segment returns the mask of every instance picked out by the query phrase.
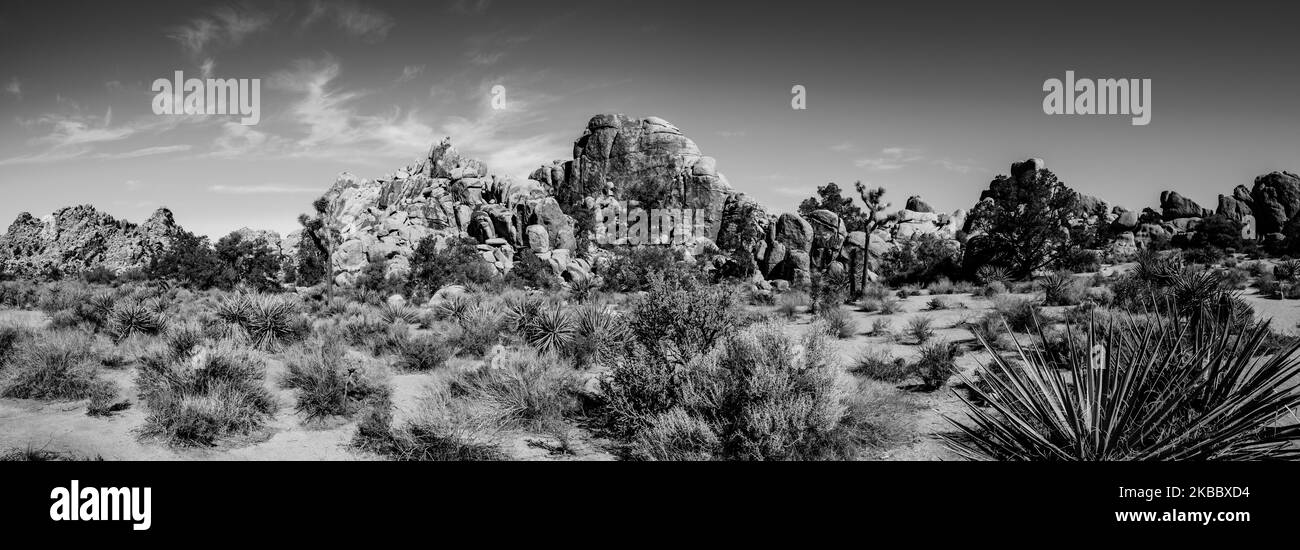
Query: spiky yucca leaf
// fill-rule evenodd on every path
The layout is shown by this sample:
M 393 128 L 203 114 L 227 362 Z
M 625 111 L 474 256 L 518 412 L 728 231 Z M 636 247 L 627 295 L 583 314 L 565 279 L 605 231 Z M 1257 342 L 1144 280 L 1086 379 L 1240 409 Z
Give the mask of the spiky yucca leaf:
M 121 340 L 137 334 L 157 334 L 163 327 L 162 319 L 159 314 L 147 307 L 138 303 L 116 304 L 109 316 L 109 330 L 115 339 Z
M 392 324 L 399 322 L 414 326 L 419 326 L 422 321 L 420 315 L 420 311 L 416 308 L 406 305 L 396 305 L 387 303 L 380 309 L 380 317 L 385 323 Z
M 578 333 L 578 324 L 570 312 L 557 306 L 540 312 L 525 326 L 524 335 L 530 345 L 544 353 L 553 352 L 558 354 L 568 350 Z
M 1113 319 L 1104 326 L 1093 321 L 1086 329 L 1086 348 L 1080 350 L 1071 337 L 1064 357 L 1048 360 L 1043 352 L 1017 345 L 1018 357 L 1012 360 L 992 352 L 992 360 L 977 372 L 983 383 L 982 387 L 960 375 L 978 401 L 986 402 L 990 409 L 980 408 L 958 394 L 967 406 L 967 423 L 949 419 L 961 433 L 942 436 L 952 450 L 969 459 L 1018 460 L 1244 460 L 1300 457 L 1300 425 L 1280 425 L 1283 416 L 1300 405 L 1300 341 L 1270 357 L 1256 358 L 1269 332 L 1267 321 L 1242 328 L 1230 322 L 1227 316 L 1206 316 L 1196 324 L 1178 315 L 1156 314 Z

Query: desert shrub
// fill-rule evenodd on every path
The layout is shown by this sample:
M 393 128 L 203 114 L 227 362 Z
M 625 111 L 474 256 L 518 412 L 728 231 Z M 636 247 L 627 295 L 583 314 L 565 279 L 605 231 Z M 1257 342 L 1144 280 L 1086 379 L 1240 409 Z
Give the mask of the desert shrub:
M 1008 290 L 1005 284 L 999 281 L 994 281 L 989 283 L 985 286 L 980 294 L 985 297 L 991 298 L 999 295 L 1006 294 Z
M 912 338 L 918 344 L 925 344 L 934 335 L 933 322 L 929 317 L 919 315 L 910 319 L 905 330 L 906 334 Z
M 210 446 L 229 436 L 249 434 L 260 429 L 270 420 L 277 408 L 275 400 L 265 386 L 265 368 L 263 358 L 252 350 L 228 343 L 220 343 L 213 347 L 200 350 L 189 361 L 174 361 L 168 353 L 150 355 L 143 360 L 137 378 L 137 385 L 148 414 L 140 431 L 141 437 L 162 439 L 174 445 L 189 446 Z
M 926 309 L 933 311 L 944 310 L 949 308 L 948 302 L 939 296 L 935 296 L 928 301 L 927 304 Z
M 458 350 L 445 337 L 432 335 L 414 335 L 400 340 L 397 344 L 395 352 L 396 360 L 394 366 L 404 371 L 419 372 L 426 372 L 442 368 L 450 358 L 454 356 Z
M 1064 184 L 1050 170 L 1042 169 L 1017 177 L 1000 176 L 990 186 L 985 198 L 994 199 L 981 201 L 968 214 L 967 225 L 972 235 L 966 242 L 964 263 L 970 271 L 985 265 L 1005 266 L 1014 278 L 1024 278 L 1040 268 L 1056 264 L 1071 251 L 1077 249 L 1094 235 L 1088 235 L 1096 228 L 1074 223 L 1082 205 L 1079 194 Z
M 363 417 L 352 440 L 353 447 L 400 461 L 481 461 L 504 460 L 508 458 L 483 430 L 480 426 L 458 414 L 449 415 L 441 412 L 428 412 L 398 428 L 392 426 L 392 406 L 390 398 L 383 398 L 371 406 Z
M 493 346 L 500 342 L 502 332 L 505 327 L 504 315 L 495 308 L 487 304 L 478 304 L 468 309 L 457 322 L 458 330 L 451 336 L 450 343 L 464 353 L 474 357 L 481 357 Z
M 1293 459 L 1300 454 L 1300 431 L 1278 424 L 1300 405 L 1300 347 L 1295 342 L 1272 356 L 1258 356 L 1270 329 L 1265 322 L 1243 328 L 1230 321 L 1213 317 L 1191 327 L 1176 315 L 1133 316 L 1126 322 L 1091 327 L 1097 334 L 1090 341 L 1105 351 L 1094 359 L 1091 347 L 1071 349 L 1063 355 L 1068 364 L 1069 378 L 1054 371 L 1060 366 L 1022 349 L 1014 360 L 994 353 L 991 361 L 980 369 L 986 390 L 973 383 L 967 384 L 978 397 L 994 406 L 992 411 L 972 406 L 966 411 L 969 422 L 958 422 L 960 434 L 943 436 L 954 451 L 970 459 L 1055 461 L 1086 460 L 1234 460 Z
M 431 294 L 441 288 L 450 285 L 467 285 L 471 284 L 492 285 L 496 283 L 499 277 L 494 267 L 484 260 L 477 249 L 478 242 L 472 238 L 450 239 L 440 249 L 438 239 L 431 236 L 420 241 L 410 260 L 411 272 L 408 284 L 412 290 Z
M 543 308 L 544 301 L 535 295 L 520 293 L 507 293 L 502 300 L 504 321 L 509 329 L 520 333 Z
M 921 390 L 932 391 L 944 386 L 952 376 L 956 373 L 955 360 L 957 353 L 957 347 L 951 343 L 943 342 L 934 342 L 921 348 L 920 357 L 909 366 L 909 370 L 921 380 Z
M 0 382 L 0 396 L 29 399 L 82 399 L 90 396 L 96 384 L 100 362 L 90 335 L 79 331 L 54 331 L 35 335 L 16 337 L 9 352 Z
M 776 298 L 777 311 L 788 319 L 792 319 L 813 303 L 808 294 L 801 291 L 793 290 L 783 292 Z
M 838 383 L 832 352 L 824 336 L 814 330 L 801 342 L 784 334 L 779 324 L 756 325 L 722 340 L 714 351 L 697 357 L 676 376 L 668 375 L 651 402 L 639 402 L 638 389 L 625 387 L 618 371 L 649 366 L 644 364 L 628 369 L 616 368 L 613 377 L 603 381 L 609 414 L 620 419 L 631 457 L 654 460 L 705 458 L 732 460 L 765 460 L 845 458 L 853 448 L 840 444 L 853 428 L 845 423 L 844 391 Z M 709 431 L 699 429 L 700 423 L 685 420 L 687 416 L 708 425 Z
M 1001 318 L 995 315 L 984 315 L 972 320 L 965 321 L 964 325 L 978 340 L 981 339 L 985 342 L 992 343 L 996 342 L 1003 329 Z
M 1041 317 L 1040 308 L 1036 301 L 1030 298 L 1010 296 L 1000 296 L 994 299 L 994 309 L 1014 332 L 1031 332 L 1037 323 L 1037 318 Z
M 278 278 L 281 267 L 278 249 L 274 250 L 267 240 L 260 238 L 249 238 L 237 231 L 224 236 L 215 243 L 213 251 L 218 261 L 224 268 L 221 282 L 217 286 L 224 288 L 230 288 L 236 285 L 242 285 L 265 292 L 280 290 Z
M 490 418 L 499 427 L 536 429 L 574 413 L 579 409 L 578 393 L 580 385 L 572 369 L 554 354 L 509 352 L 505 354 L 498 365 L 484 365 L 463 375 L 452 384 L 453 395 L 463 395 L 490 408 Z
M 880 258 L 879 267 L 882 278 L 891 286 L 907 284 L 922 284 L 935 282 L 942 278 L 950 279 L 960 274 L 960 249 L 944 239 L 932 234 L 924 234 L 895 242 L 897 246 L 892 248 Z
M 118 391 L 116 384 L 105 380 L 101 380 L 92 385 L 87 406 L 86 415 L 94 417 L 106 417 L 130 407 L 130 401 L 117 401 Z
M 524 251 L 513 264 L 510 270 L 505 276 L 504 283 L 509 286 L 524 289 L 551 290 L 558 286 L 560 280 L 555 275 L 549 263 L 539 258 L 530 251 Z
M 110 285 L 114 283 L 116 279 L 116 273 L 111 269 L 101 266 L 97 266 L 92 268 L 85 270 L 80 273 L 82 280 L 91 284 Z
M 332 416 L 350 417 L 367 404 L 373 404 L 378 399 L 387 397 L 389 390 L 387 386 L 367 375 L 364 365 L 354 359 L 349 358 L 342 344 L 334 340 L 314 340 L 295 347 L 286 359 L 286 371 L 279 381 L 280 387 L 298 390 L 296 412 L 305 415 L 307 421 L 317 420 Z
M 651 245 L 615 249 L 613 259 L 599 267 L 596 274 L 602 279 L 604 290 L 615 292 L 633 292 L 649 290 L 655 277 L 671 278 L 681 275 L 695 277 L 694 268 L 685 262 L 681 251 L 673 247 L 655 246 Z
M 817 317 L 821 322 L 821 326 L 828 335 L 840 339 L 851 338 L 857 334 L 857 323 L 852 318 L 850 313 L 839 307 L 832 308 L 823 309 L 818 312 Z
M 170 281 L 196 289 L 203 290 L 215 287 L 230 288 L 237 277 L 232 275 L 233 268 L 225 264 L 212 247 L 207 237 L 197 236 L 184 230 L 173 238 L 172 246 L 161 254 L 153 256 L 144 272 L 148 279 Z
M 628 325 L 634 339 L 649 352 L 677 362 L 687 362 L 690 358 L 709 352 L 715 344 L 740 328 L 740 308 L 736 295 L 723 287 L 701 283 L 693 279 L 666 280 L 657 277 L 652 282 L 649 292 L 635 303 Z
M 1134 273 L 1136 277 L 1157 287 L 1163 287 L 1171 284 L 1175 276 L 1183 271 L 1184 263 L 1182 255 L 1175 253 L 1162 253 L 1143 248 L 1138 254 L 1136 258 L 1137 265 Z
M 7 306 L 15 308 L 27 308 L 37 302 L 39 294 L 36 285 L 28 281 L 0 281 L 0 306 Z
M 8 356 L 17 346 L 22 340 L 32 337 L 32 331 L 24 327 L 5 324 L 7 325 L 0 325 L 0 367 L 3 367 Z
M 870 330 L 870 336 L 888 336 L 892 334 L 892 320 L 882 317 L 878 317 L 873 320 Z
M 870 350 L 860 356 L 848 370 L 852 374 L 863 376 L 875 380 L 892 383 L 898 383 L 907 379 L 911 374 L 909 367 L 904 359 L 893 357 L 880 350 Z

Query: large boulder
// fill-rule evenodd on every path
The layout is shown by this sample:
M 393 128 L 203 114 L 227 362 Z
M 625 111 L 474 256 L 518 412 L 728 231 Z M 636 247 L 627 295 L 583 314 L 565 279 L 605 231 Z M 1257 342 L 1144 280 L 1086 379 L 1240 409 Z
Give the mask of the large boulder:
M 1194 201 L 1181 195 L 1175 191 L 1163 191 L 1160 196 L 1161 216 L 1167 221 L 1182 218 L 1201 218 L 1213 215 L 1210 211 L 1202 207 Z
M 1247 216 L 1253 216 L 1253 210 L 1250 201 L 1241 199 L 1235 191 L 1233 195 L 1219 195 L 1216 215 L 1225 217 L 1234 221 L 1240 222 Z M 1237 189 L 1245 189 L 1241 185 Z
M 1273 172 L 1256 178 L 1251 193 L 1258 232 L 1264 234 L 1280 232 L 1287 222 L 1300 212 L 1300 176 L 1289 172 Z
M 905 209 L 911 211 L 918 212 L 931 213 L 936 212 L 929 204 L 922 200 L 920 196 L 914 195 L 908 198 L 905 204 Z

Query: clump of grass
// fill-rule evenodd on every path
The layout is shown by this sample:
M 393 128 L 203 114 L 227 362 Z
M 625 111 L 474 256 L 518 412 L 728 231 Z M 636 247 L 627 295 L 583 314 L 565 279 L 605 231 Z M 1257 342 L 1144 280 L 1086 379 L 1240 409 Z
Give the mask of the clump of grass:
M 1033 299 L 1024 297 L 1000 296 L 994 299 L 994 309 L 1003 317 L 1010 329 L 1016 332 L 1030 332 L 1037 324 L 1036 318 L 1041 317 L 1040 308 Z
M 42 448 L 37 448 L 30 446 L 19 448 L 12 448 L 5 452 L 0 454 L 0 462 L 44 462 L 67 461 L 103 461 L 102 456 L 88 457 L 72 452 L 55 451 Z
M 491 417 L 498 426 L 505 428 L 523 427 L 535 430 L 549 422 L 557 421 L 577 410 L 579 384 L 571 368 L 553 354 L 508 352 L 497 366 L 485 365 L 463 375 L 452 383 L 453 395 L 465 396 L 476 402 L 487 404 L 491 409 Z
M 909 366 L 909 370 L 921 380 L 921 390 L 926 391 L 933 391 L 944 386 L 952 376 L 956 374 L 955 359 L 957 355 L 957 347 L 951 343 L 943 342 L 934 342 L 921 348 L 920 358 Z
M 795 291 L 791 290 L 780 294 L 777 298 L 777 312 L 789 319 L 793 319 L 798 314 L 803 311 L 811 305 L 812 301 L 808 294 L 801 291 Z
M 8 354 L 7 365 L 0 380 L 0 396 L 27 399 L 81 399 L 90 397 L 98 381 L 98 373 L 101 363 L 90 335 L 79 331 L 53 331 L 17 340 Z
M 296 412 L 305 415 L 307 421 L 319 420 L 332 416 L 350 417 L 366 404 L 387 396 L 389 389 L 369 376 L 361 363 L 348 357 L 342 345 L 336 341 L 309 341 L 295 348 L 286 361 L 287 370 L 279 382 L 282 388 L 298 390 Z
M 130 401 L 117 401 L 118 389 L 116 385 L 108 381 L 101 381 L 92 387 L 88 404 L 86 414 L 93 417 L 106 417 L 120 411 L 128 409 L 131 405 Z
M 493 346 L 499 343 L 504 323 L 504 316 L 493 307 L 487 304 L 481 304 L 470 308 L 461 315 L 457 322 L 458 330 L 451 336 L 450 343 L 464 353 L 473 357 L 481 357 Z
M 392 405 L 390 398 L 380 399 L 370 407 L 359 424 L 351 444 L 356 448 L 400 461 L 489 461 L 504 460 L 508 457 L 493 440 L 492 435 L 481 425 L 467 418 L 461 408 L 447 412 L 446 396 L 439 396 L 437 403 L 421 416 L 398 428 L 393 426 Z
M 1002 267 L 989 264 L 982 266 L 976 270 L 976 279 L 980 282 L 986 285 L 990 285 L 994 283 L 999 283 L 1005 286 L 1011 282 L 1010 272 L 1006 269 Z
M 906 330 L 906 334 L 912 338 L 918 344 L 924 344 L 930 340 L 934 334 L 933 324 L 931 319 L 927 317 L 918 315 L 912 318 L 908 323 Z
M 869 335 L 874 336 L 888 336 L 892 335 L 892 320 L 882 317 L 878 317 L 873 320 Z
M 451 357 L 455 356 L 457 350 L 445 337 L 426 334 L 418 334 L 400 339 L 395 348 L 396 361 L 394 366 L 401 370 L 411 372 L 426 372 L 442 368 Z
M 905 359 L 894 357 L 880 350 L 870 350 L 858 358 L 855 364 L 847 370 L 853 374 L 884 382 L 898 383 L 907 379 L 911 374 Z
M 822 308 L 817 315 L 821 321 L 825 331 L 829 335 L 839 339 L 845 339 L 850 338 L 856 335 L 858 326 L 856 322 L 852 318 L 849 312 L 837 307 L 831 308 Z
M 265 386 L 265 368 L 263 358 L 254 351 L 228 342 L 221 342 L 214 347 L 198 350 L 190 360 L 176 361 L 165 350 L 149 355 L 142 362 L 137 380 L 144 405 L 149 412 L 140 431 L 142 438 L 158 438 L 178 446 L 211 446 L 228 437 L 249 434 L 262 428 L 277 409 L 276 401 Z
M 947 301 L 940 297 L 936 296 L 927 301 L 927 310 L 936 311 L 948 309 L 950 307 Z
M 1037 281 L 1038 286 L 1043 290 L 1045 304 L 1053 306 L 1061 306 L 1074 305 L 1079 302 L 1080 291 L 1075 284 L 1072 273 L 1066 272 L 1056 272 L 1043 277 Z

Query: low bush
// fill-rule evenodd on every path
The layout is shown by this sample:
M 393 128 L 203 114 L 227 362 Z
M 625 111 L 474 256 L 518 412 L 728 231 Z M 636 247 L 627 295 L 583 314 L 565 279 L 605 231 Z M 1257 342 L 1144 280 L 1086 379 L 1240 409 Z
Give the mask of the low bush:
M 318 420 L 333 416 L 350 417 L 365 405 L 375 403 L 377 399 L 386 398 L 389 391 L 387 386 L 368 375 L 363 364 L 349 357 L 340 342 L 315 340 L 306 342 L 292 350 L 286 359 L 286 371 L 278 383 L 282 388 L 298 390 L 296 412 L 304 415 L 307 421 Z
M 234 344 L 222 342 L 213 347 L 201 349 L 188 361 L 175 361 L 168 352 L 153 353 L 143 360 L 137 378 L 137 385 L 148 414 L 140 431 L 141 437 L 161 439 L 171 444 L 183 446 L 211 446 L 228 437 L 250 434 L 262 428 L 278 409 L 275 400 L 265 386 L 265 366 L 262 357 L 254 351 Z
M 929 317 L 921 316 L 915 316 L 909 321 L 905 333 L 909 336 L 918 344 L 924 344 L 932 338 L 934 334 L 933 323 Z
M 0 396 L 27 399 L 62 399 L 72 400 L 90 397 L 98 382 L 98 372 L 101 365 L 100 357 L 95 351 L 93 337 L 81 331 L 52 331 L 28 336 L 15 332 L 0 381 Z

